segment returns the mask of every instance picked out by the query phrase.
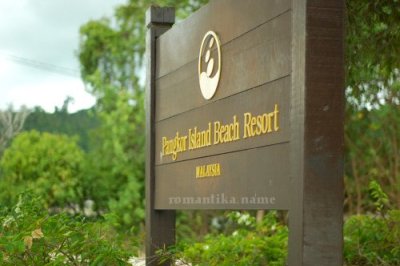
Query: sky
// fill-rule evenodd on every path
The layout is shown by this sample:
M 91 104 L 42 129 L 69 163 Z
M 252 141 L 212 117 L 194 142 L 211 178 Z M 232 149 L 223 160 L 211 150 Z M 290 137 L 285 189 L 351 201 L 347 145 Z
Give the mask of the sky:
M 79 44 L 79 27 L 91 19 L 98 19 L 104 16 L 109 17 L 113 15 L 114 7 L 127 2 L 127 0 L 0 0 L 0 109 L 6 109 L 11 103 L 16 110 L 24 105 L 30 108 L 38 106 L 49 112 L 53 112 L 55 107 L 61 107 L 65 99 L 69 96 L 75 100 L 69 105 L 69 111 L 73 112 L 91 107 L 95 103 L 95 99 L 87 92 L 79 76 L 79 63 L 76 55 Z

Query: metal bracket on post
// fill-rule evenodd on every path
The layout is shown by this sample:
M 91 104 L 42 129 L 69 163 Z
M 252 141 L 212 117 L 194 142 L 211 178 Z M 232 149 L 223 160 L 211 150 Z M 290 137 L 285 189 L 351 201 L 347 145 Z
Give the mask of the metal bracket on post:
M 146 41 L 147 77 L 146 88 L 146 179 L 145 183 L 146 187 L 146 265 L 171 265 L 174 263 L 170 260 L 161 263 L 157 255 L 156 251 L 174 244 L 175 242 L 175 210 L 161 211 L 154 210 L 155 194 L 155 92 L 156 70 L 156 39 L 161 35 L 171 28 L 175 21 L 175 8 L 164 8 L 151 6 L 147 11 L 146 16 L 147 34 Z

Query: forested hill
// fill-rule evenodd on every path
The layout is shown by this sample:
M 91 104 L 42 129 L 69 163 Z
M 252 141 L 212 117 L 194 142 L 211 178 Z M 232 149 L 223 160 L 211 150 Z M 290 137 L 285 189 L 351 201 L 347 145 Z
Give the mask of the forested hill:
M 67 108 L 56 109 L 53 113 L 48 113 L 39 107 L 35 107 L 26 120 L 24 126 L 24 131 L 35 130 L 42 132 L 46 132 L 64 134 L 71 136 L 79 136 L 79 144 L 83 149 L 87 151 L 89 146 L 89 139 L 90 133 L 99 123 L 98 119 L 94 115 L 91 109 L 81 110 L 75 113 L 69 113 Z

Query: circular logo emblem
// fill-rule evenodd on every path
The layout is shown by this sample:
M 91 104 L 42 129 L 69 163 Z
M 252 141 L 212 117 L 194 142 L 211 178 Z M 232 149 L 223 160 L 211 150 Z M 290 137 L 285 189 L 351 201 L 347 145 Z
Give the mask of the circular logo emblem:
M 204 98 L 207 100 L 211 99 L 214 95 L 217 89 L 220 78 L 221 72 L 221 54 L 220 41 L 216 33 L 212 31 L 208 31 L 205 35 L 202 41 L 200 49 L 198 65 L 199 82 L 201 91 Z

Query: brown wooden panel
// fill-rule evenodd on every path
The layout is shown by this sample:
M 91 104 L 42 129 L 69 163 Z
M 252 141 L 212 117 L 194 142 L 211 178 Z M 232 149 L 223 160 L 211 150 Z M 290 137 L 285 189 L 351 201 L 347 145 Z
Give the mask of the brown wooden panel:
M 203 158 L 159 166 L 156 167 L 156 188 L 155 209 L 288 209 L 290 196 L 288 198 L 289 174 L 288 160 L 289 154 L 289 145 L 286 143 L 277 145 Z M 196 166 L 205 165 L 219 163 L 221 167 L 221 176 L 196 179 Z M 256 203 L 251 203 L 252 199 L 256 199 Z
M 222 72 L 219 87 L 213 99 L 209 101 L 204 100 L 200 90 L 197 69 L 197 59 L 179 69 L 161 78 L 156 81 L 156 100 L 157 104 L 156 113 L 156 120 L 158 121 L 172 116 L 201 106 L 213 101 L 217 101 L 226 97 L 280 78 L 289 74 L 291 70 L 291 63 L 290 59 L 291 53 L 291 12 L 289 11 L 243 35 L 233 41 L 228 43 L 222 47 Z M 180 104 L 170 104 L 177 101 Z
M 158 39 L 157 44 L 157 62 L 156 77 L 158 78 L 178 69 L 197 58 L 202 38 L 207 31 L 213 30 L 220 35 L 222 45 L 227 43 L 271 19 L 289 10 L 291 6 L 291 0 L 214 0 L 184 21 L 186 23 L 179 23 Z
M 188 130 L 197 126 L 199 131 L 207 129 L 209 122 L 219 121 L 224 124 L 231 123 L 235 114 L 240 125 L 240 140 L 227 143 L 219 144 L 192 150 L 188 150 L 179 154 L 175 162 L 190 159 L 246 149 L 284 142 L 289 140 L 290 131 L 289 124 L 289 106 L 290 78 L 286 77 L 261 86 L 209 104 L 202 107 L 156 123 L 155 149 L 156 165 L 174 162 L 171 156 L 161 156 L 162 146 L 162 137 L 173 139 L 178 131 L 180 135 L 188 135 Z M 274 110 L 275 103 L 279 105 L 279 131 L 268 133 L 264 135 L 243 139 L 244 113 L 250 112 L 254 115 L 260 115 Z

